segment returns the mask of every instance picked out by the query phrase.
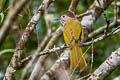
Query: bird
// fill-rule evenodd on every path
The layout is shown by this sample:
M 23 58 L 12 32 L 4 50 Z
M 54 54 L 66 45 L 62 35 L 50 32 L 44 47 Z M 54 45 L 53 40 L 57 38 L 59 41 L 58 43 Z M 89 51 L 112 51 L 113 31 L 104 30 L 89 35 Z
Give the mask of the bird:
M 70 66 L 74 71 L 81 72 L 83 71 L 87 64 L 85 59 L 83 55 L 83 52 L 81 46 L 80 46 L 83 41 L 84 32 L 82 26 L 75 16 L 73 12 L 69 11 L 66 11 L 62 13 L 60 17 L 60 21 L 63 26 L 64 31 L 63 32 L 64 40 L 67 46 L 68 48 L 69 46 L 70 52 Z

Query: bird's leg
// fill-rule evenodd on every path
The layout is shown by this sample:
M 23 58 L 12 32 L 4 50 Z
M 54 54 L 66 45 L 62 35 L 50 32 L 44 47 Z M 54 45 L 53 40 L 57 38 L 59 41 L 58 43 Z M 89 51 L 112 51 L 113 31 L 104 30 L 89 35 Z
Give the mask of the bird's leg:
M 81 46 L 82 42 L 80 38 L 79 39 L 75 38 L 74 39 L 76 43 L 78 43 L 79 46 Z
M 72 36 L 72 37 L 68 43 L 70 49 L 72 49 L 72 42 L 74 38 L 74 36 Z
M 81 46 L 83 38 L 82 40 L 82 30 L 80 34 L 80 35 L 77 41 L 79 46 Z
M 78 45 L 81 46 L 82 42 L 78 39 Z
M 74 39 L 73 33 L 72 29 L 70 29 L 71 33 L 71 37 L 72 36 L 69 42 L 68 43 L 69 48 L 72 49 L 72 42 Z
M 78 39 L 74 37 L 75 42 L 78 43 Z
M 70 43 L 68 43 L 70 49 L 72 49 L 72 44 Z

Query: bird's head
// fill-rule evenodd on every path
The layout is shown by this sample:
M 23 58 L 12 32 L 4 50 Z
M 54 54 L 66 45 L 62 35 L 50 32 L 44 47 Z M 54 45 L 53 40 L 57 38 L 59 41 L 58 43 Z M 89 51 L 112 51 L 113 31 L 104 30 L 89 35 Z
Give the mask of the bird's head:
M 62 14 L 60 17 L 60 22 L 64 25 L 66 21 L 73 19 L 75 19 L 75 15 L 70 11 L 66 11 L 63 13 Z

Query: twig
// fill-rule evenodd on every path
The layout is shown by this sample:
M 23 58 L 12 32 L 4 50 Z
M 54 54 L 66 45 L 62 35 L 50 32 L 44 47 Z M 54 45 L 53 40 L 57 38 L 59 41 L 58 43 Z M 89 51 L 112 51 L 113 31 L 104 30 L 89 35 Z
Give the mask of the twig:
M 11 7 L 8 13 L 8 15 L 6 19 L 3 24 L 3 25 L 0 30 L 0 44 L 1 46 L 4 40 L 5 42 L 6 36 L 7 38 L 8 32 L 9 32 L 13 22 L 18 18 L 16 17 L 18 13 L 20 13 L 23 8 L 27 2 L 29 0 L 19 0 L 21 1 L 17 1 L 16 6 L 15 4 L 14 8 L 12 3 L 13 3 L 11 0 L 11 6 L 10 4 Z
M 84 80 L 90 76 L 92 74 L 88 74 L 88 75 L 82 77 L 78 79 L 75 80 Z
M 81 60 L 81 58 L 72 72 L 70 76 L 70 80 L 71 80 L 72 77 L 74 73 L 76 68 L 80 62 Z M 91 46 L 90 45 L 84 53 L 83 56 L 85 56 L 85 55 L 88 51 L 92 45 Z M 87 66 L 87 65 L 86 64 L 86 66 Z M 80 74 L 79 73 L 79 75 L 80 75 Z
M 106 22 L 107 25 L 105 31 L 104 30 L 104 35 L 106 35 L 109 28 L 110 23 L 110 19 L 109 21 L 108 18 L 107 19 L 105 12 L 104 14 L 104 18 Z
M 36 58 L 37 57 L 44 55 L 48 55 L 48 54 L 57 52 L 63 50 L 67 48 L 65 45 L 63 45 L 59 47 L 54 47 L 54 48 L 43 51 L 38 54 L 36 54 Z M 31 55 L 25 58 L 20 61 L 20 64 L 24 64 L 25 63 L 31 59 L 32 59 L 34 55 Z
M 76 14 L 76 18 L 79 18 L 85 16 L 92 14 L 92 12 L 91 11 L 87 11 L 81 14 L 77 15 Z
M 101 27 L 96 30 L 95 30 L 88 35 L 88 39 L 93 38 L 93 37 L 98 35 L 103 32 L 106 28 L 107 25 L 106 25 L 102 27 Z M 116 24 L 115 20 L 114 22 L 110 23 L 109 28 L 112 28 L 116 26 L 120 25 L 120 20 L 118 20 Z
M 30 35 L 35 28 L 36 25 L 44 11 L 44 5 L 48 5 L 46 6 L 48 7 L 52 0 L 46 0 L 48 1 L 44 0 L 43 2 L 38 9 L 34 16 L 33 16 L 31 20 L 28 24 L 24 32 L 19 41 L 17 46 L 16 47 L 16 51 L 13 56 L 9 65 L 7 68 L 6 73 L 3 80 L 12 80 L 13 74 L 16 72 L 19 65 L 17 64 L 20 62 L 22 53 L 24 48 L 25 44 L 29 38 L 30 36 Z
M 95 70 L 93 74 L 91 74 L 91 76 L 86 80 L 95 80 L 99 79 L 104 80 L 109 74 L 110 76 L 110 73 L 116 69 L 119 64 L 120 66 L 120 49 L 119 47 L 116 51 L 112 52 L 112 54 L 100 65 L 98 69 Z
M 92 72 L 93 64 L 94 53 L 93 50 L 93 38 L 92 40 L 92 48 L 91 59 L 90 71 L 90 74 Z
M 104 31 L 104 35 L 106 35 L 109 27 L 110 21 L 107 17 L 105 12 L 104 11 L 104 7 L 102 7 L 100 2 L 101 1 L 97 0 L 98 3 L 101 8 L 102 8 L 104 16 L 104 20 L 105 20 L 107 25 L 105 30 Z
M 38 45 L 39 48 L 40 46 L 40 40 L 38 32 L 36 32 L 36 37 Z
M 114 19 L 117 24 L 118 17 L 118 13 L 119 11 L 118 10 L 119 6 L 118 8 L 117 4 L 116 0 L 114 2 Z
M 110 33 L 109 33 L 105 35 L 103 35 L 98 38 L 97 38 L 92 41 L 86 42 L 81 45 L 82 46 L 87 46 L 92 44 L 93 43 L 97 43 L 97 42 L 102 40 L 108 37 L 114 35 L 112 34 L 117 34 L 119 31 L 120 33 L 120 26 L 118 27 Z M 116 31 L 117 31 L 118 32 L 116 32 Z
M 85 51 L 83 55 L 87 53 L 88 51 L 92 46 L 92 45 L 88 47 Z M 79 74 L 76 78 L 75 80 L 78 79 L 79 75 L 80 77 L 80 72 Z M 84 76 L 80 78 L 83 78 L 81 80 L 85 78 L 87 78 Z M 87 65 L 89 65 L 88 63 Z M 88 75 L 89 75 L 88 73 L 87 77 Z

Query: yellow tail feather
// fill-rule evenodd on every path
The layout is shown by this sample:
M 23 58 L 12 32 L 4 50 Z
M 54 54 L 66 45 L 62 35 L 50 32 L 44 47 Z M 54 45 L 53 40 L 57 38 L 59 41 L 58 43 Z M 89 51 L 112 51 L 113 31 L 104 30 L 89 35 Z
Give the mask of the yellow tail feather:
M 80 72 L 85 68 L 86 64 L 85 57 L 84 59 L 83 53 L 81 47 L 78 47 L 80 46 L 76 43 L 73 44 L 75 45 L 73 45 L 71 50 L 70 51 L 70 58 L 71 64 L 71 68 L 76 71 L 80 71 Z

